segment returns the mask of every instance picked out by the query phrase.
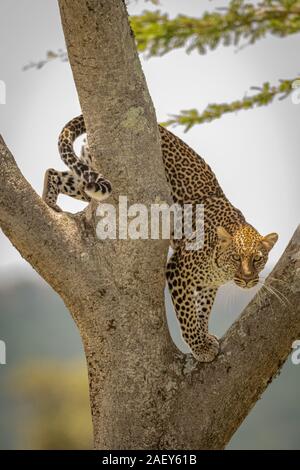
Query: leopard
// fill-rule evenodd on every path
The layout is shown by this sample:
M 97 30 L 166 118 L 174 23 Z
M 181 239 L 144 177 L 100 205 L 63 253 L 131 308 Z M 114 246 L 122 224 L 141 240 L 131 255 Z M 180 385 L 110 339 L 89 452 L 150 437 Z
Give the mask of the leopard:
M 213 171 L 203 158 L 182 140 L 165 127 L 158 125 L 164 167 L 173 202 L 182 206 L 190 203 L 194 208 L 199 204 L 204 207 L 204 219 L 203 242 L 201 248 L 194 250 L 189 249 L 184 236 L 171 244 L 173 251 L 166 264 L 166 279 L 174 308 L 180 327 L 182 337 L 196 360 L 205 363 L 211 362 L 219 355 L 220 343 L 217 337 L 209 332 L 209 320 L 218 289 L 223 285 L 232 282 L 241 289 L 251 289 L 259 283 L 261 272 L 267 263 L 270 251 L 278 240 L 278 234 L 273 232 L 262 236 L 245 218 L 241 211 L 234 206 L 225 195 Z M 74 141 L 87 131 L 82 115 L 73 119 L 65 125 L 59 136 L 58 145 L 60 156 L 70 171 L 61 172 L 51 169 L 46 171 L 44 182 L 43 199 L 54 211 L 62 211 L 57 204 L 57 198 L 61 193 L 86 202 L 93 200 L 101 202 L 111 196 L 112 188 L 111 182 L 94 168 L 88 145 L 83 146 L 79 158 L 74 152 Z

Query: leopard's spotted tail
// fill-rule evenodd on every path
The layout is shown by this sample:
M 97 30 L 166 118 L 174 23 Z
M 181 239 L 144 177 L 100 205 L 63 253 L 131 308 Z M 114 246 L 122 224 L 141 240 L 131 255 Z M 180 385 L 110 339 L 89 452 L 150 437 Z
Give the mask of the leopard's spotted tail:
M 43 198 L 46 203 L 55 210 L 60 211 L 57 201 L 59 194 L 62 193 L 77 199 L 89 202 L 93 199 L 98 201 L 102 201 L 108 197 L 112 191 L 111 183 L 101 174 L 93 169 L 90 154 L 86 145 L 82 152 L 79 159 L 74 152 L 74 141 L 78 137 L 86 132 L 83 115 L 73 119 L 65 126 L 60 134 L 58 143 L 60 156 L 65 164 L 69 167 L 70 171 L 60 172 L 53 169 L 47 170 L 45 175 L 44 184 Z
M 58 143 L 59 152 L 62 159 L 65 164 L 73 171 L 79 176 L 89 169 L 87 165 L 79 160 L 74 151 L 74 143 L 77 138 L 82 134 L 86 133 L 86 129 L 84 120 L 82 114 L 81 116 L 76 117 L 67 123 L 62 130 L 59 136 Z
M 101 174 L 95 171 L 90 165 L 91 161 L 88 154 L 88 158 L 83 158 L 88 153 L 83 151 L 81 159 L 77 157 L 74 151 L 74 142 L 76 138 L 85 133 L 86 129 L 84 119 L 82 115 L 80 115 L 67 123 L 60 134 L 58 143 L 60 156 L 65 164 L 69 167 L 72 172 L 80 178 L 84 186 L 84 192 L 90 197 L 99 201 L 107 198 L 110 194 L 112 190 L 111 183 Z

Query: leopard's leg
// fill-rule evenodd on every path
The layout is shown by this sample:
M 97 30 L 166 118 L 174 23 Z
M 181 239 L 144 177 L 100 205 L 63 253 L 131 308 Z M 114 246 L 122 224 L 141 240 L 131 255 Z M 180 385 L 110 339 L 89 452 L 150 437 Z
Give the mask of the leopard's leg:
M 57 204 L 57 199 L 60 193 L 65 194 L 79 200 L 90 202 L 90 198 L 84 191 L 85 183 L 82 183 L 82 180 L 76 175 L 71 172 L 60 172 L 53 169 L 48 169 L 45 174 L 43 195 L 42 197 L 45 202 L 51 207 L 55 210 L 59 212 L 61 210 Z
M 201 362 L 210 362 L 217 356 L 219 349 L 219 343 L 215 336 L 209 334 L 208 329 L 208 324 L 209 316 L 215 297 L 217 289 L 208 287 L 195 287 L 195 283 L 190 279 L 185 271 L 180 269 L 177 260 L 177 254 L 175 253 L 168 262 L 167 271 L 167 280 L 176 314 L 179 321 L 183 338 L 191 350 L 194 357 Z
M 209 334 L 208 330 L 209 328 L 209 316 L 216 296 L 217 290 L 215 287 L 206 287 L 199 287 L 195 289 L 193 293 L 194 297 L 194 306 L 197 318 L 199 323 L 200 329 L 203 334 L 203 339 L 199 344 L 195 340 L 193 349 L 195 357 L 203 354 L 203 350 L 205 350 L 205 354 L 209 356 L 210 358 L 209 362 L 215 358 L 219 351 L 219 343 L 217 337 L 214 335 Z

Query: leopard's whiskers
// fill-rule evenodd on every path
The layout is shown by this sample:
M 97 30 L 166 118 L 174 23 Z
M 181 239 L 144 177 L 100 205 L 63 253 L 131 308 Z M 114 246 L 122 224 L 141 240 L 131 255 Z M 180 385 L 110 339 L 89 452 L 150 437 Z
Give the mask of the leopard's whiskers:
M 266 285 L 263 283 L 259 281 L 259 283 L 262 287 L 263 288 L 269 293 L 273 295 L 279 300 L 281 304 L 285 305 L 283 300 L 276 292 L 272 290 L 270 286 Z
M 287 305 L 288 303 L 291 307 L 292 305 L 289 300 L 286 296 L 285 294 L 284 294 L 277 288 L 272 285 L 273 286 L 270 286 L 274 291 L 278 293 L 278 295 L 280 295 L 287 303 Z M 271 279 L 272 281 L 272 278 Z
M 263 287 L 270 293 L 272 294 L 279 300 L 281 304 L 286 306 L 287 303 L 290 306 L 292 306 L 290 302 L 286 296 L 280 291 L 273 286 L 267 285 L 266 284 L 259 281 L 259 284 Z
M 284 280 L 276 278 L 274 276 L 270 276 L 267 278 L 271 280 L 271 281 L 273 280 L 277 282 L 279 282 L 286 285 L 289 289 L 290 287 L 290 286 L 288 282 Z M 267 279 L 266 277 L 261 277 L 261 280 L 262 278 L 265 282 Z

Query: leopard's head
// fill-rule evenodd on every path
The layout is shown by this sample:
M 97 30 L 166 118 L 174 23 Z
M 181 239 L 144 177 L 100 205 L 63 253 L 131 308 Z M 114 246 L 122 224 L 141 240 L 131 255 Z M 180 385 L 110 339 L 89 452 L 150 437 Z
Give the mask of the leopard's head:
M 223 227 L 217 227 L 218 242 L 217 249 L 217 257 L 216 261 L 219 268 L 223 270 L 226 277 L 232 279 L 239 287 L 246 288 L 254 287 L 259 281 L 259 274 L 262 270 L 267 262 L 269 253 L 278 239 L 277 233 L 272 233 L 262 237 L 252 226 L 246 224 L 239 227 L 237 231 L 232 235 Z

